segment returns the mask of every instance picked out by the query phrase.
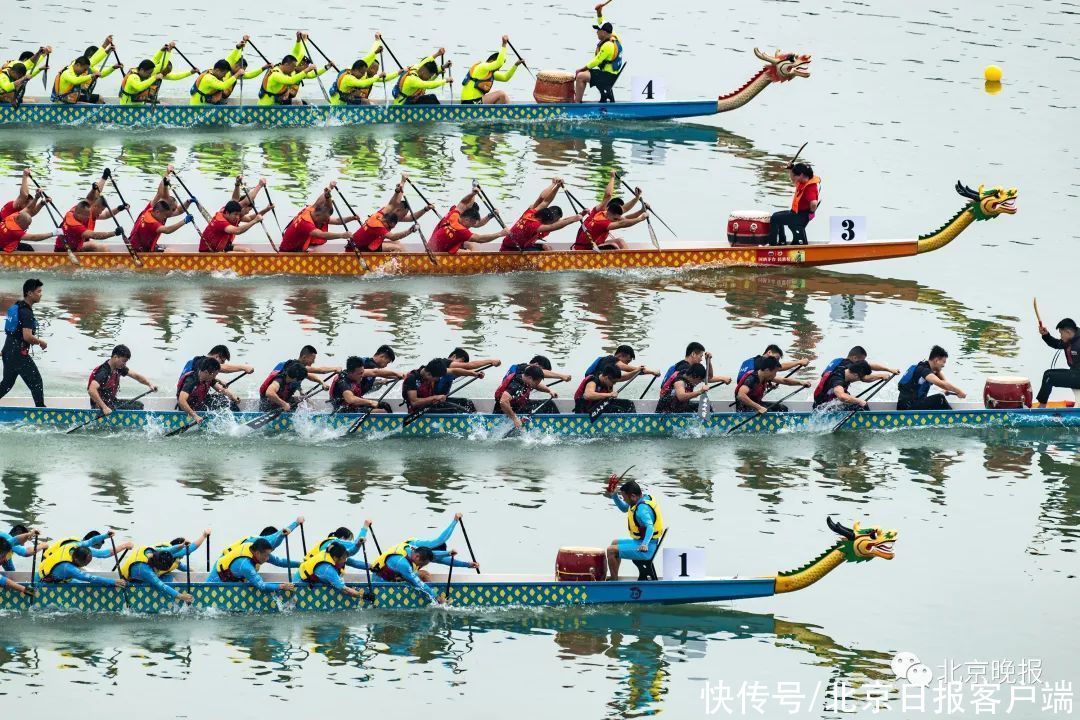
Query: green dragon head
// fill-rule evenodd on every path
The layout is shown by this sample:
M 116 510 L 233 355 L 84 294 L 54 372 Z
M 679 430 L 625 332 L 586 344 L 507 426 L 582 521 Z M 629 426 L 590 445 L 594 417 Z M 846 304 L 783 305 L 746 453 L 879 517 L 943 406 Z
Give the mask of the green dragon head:
M 893 545 L 898 537 L 898 532 L 894 530 L 885 530 L 876 526 L 861 528 L 857 521 L 852 528 L 848 528 L 835 521 L 830 517 L 826 519 L 828 527 L 843 538 L 837 545 L 847 562 L 863 562 L 871 560 L 875 557 L 890 560 L 894 557 Z
M 970 208 L 975 220 L 988 220 L 996 217 L 1001 214 L 1013 214 L 1017 213 L 1016 200 L 1019 191 L 1015 188 L 1008 189 L 1001 187 L 987 188 L 980 184 L 978 191 L 972 189 L 957 180 L 956 189 L 957 193 L 971 201 Z

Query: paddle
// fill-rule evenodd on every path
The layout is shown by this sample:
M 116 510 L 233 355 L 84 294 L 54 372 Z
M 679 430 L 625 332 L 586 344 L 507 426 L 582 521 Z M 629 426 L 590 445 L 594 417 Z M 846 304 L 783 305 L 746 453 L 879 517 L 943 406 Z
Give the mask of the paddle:
M 37 564 L 38 542 L 38 534 L 35 530 L 34 535 L 34 541 L 32 561 L 32 569 L 29 583 L 32 591 L 30 597 L 30 605 L 34 604 L 36 592 L 36 572 Z
M 315 75 L 315 77 L 326 102 L 329 106 L 330 102 L 329 95 L 321 78 L 321 75 L 318 74 L 318 68 L 317 67 L 312 71 Z M 301 41 L 306 53 L 307 57 L 312 58 L 311 53 L 308 47 L 306 38 L 301 40 Z
M 365 568 L 366 579 L 368 591 L 368 596 L 363 599 L 374 604 L 375 595 L 373 591 L 370 568 L 366 551 L 366 544 L 361 537 L 360 543 L 363 555 Z
M 458 521 L 462 531 L 470 556 L 471 561 L 478 564 L 474 553 L 471 544 L 466 528 L 464 524 L 463 518 L 459 518 Z M 480 568 L 475 568 L 477 574 L 480 575 Z
M 599 251 L 600 249 L 584 222 L 584 217 L 588 214 L 585 207 L 569 190 L 564 184 L 563 191 L 571 205 L 575 213 L 583 216 L 579 220 L 580 227 L 585 236 L 589 241 L 594 251 Z
M 382 46 L 380 46 L 379 56 L 380 58 L 380 67 L 384 77 L 382 84 L 383 85 L 384 103 L 384 107 L 389 107 L 391 96 L 391 92 L 387 90 L 385 76 L 386 68 Z M 380 38 L 380 43 L 382 42 Z
M 376 549 L 380 556 L 382 555 L 381 548 L 374 533 L 373 524 L 369 523 L 368 528 L 369 532 L 376 547 Z
M 61 219 L 65 216 L 55 206 L 52 201 L 31 173 L 29 176 L 36 188 L 40 193 L 45 202 L 45 208 L 54 226 L 57 230 L 61 230 L 61 223 L 53 216 L 53 208 Z M 68 258 L 71 263 L 76 266 L 80 266 L 80 262 L 71 247 L 65 235 L 61 234 L 59 237 L 65 249 Z
M 1039 309 L 1037 298 L 1033 298 L 1033 304 L 1034 310 L 1036 317 L 1039 326 L 1044 326 Z
M 264 223 L 260 222 L 260 224 L 274 252 L 279 252 L 278 248 L 268 229 Z M 241 191 L 248 197 L 251 202 L 251 209 L 255 211 L 254 201 L 250 196 L 247 187 L 243 184 L 241 184 Z M 275 221 L 276 219 L 276 212 L 275 214 Z M 268 198 L 269 203 L 269 195 Z
M 174 46 L 173 49 L 185 62 L 187 62 L 193 71 L 199 71 L 195 64 L 190 61 L 187 57 L 178 47 Z
M 449 100 L 450 104 L 453 104 L 453 81 L 450 73 L 446 71 L 445 55 L 440 57 L 440 68 L 439 70 L 440 74 L 444 76 L 449 93 Z
M 506 226 L 498 212 L 495 209 L 493 204 L 478 181 L 474 180 L 473 182 L 473 186 L 478 192 L 488 211 L 496 220 L 499 224 L 501 228 L 506 229 Z
M 868 401 L 882 389 L 886 385 L 896 376 L 890 376 L 890 377 L 880 381 L 875 386 L 871 387 L 872 391 L 867 395 L 866 400 Z M 835 433 L 845 425 L 861 408 L 859 408 L 850 412 L 838 423 L 829 431 Z
M 199 423 L 192 421 L 181 426 L 181 427 L 167 433 L 162 437 L 172 437 L 184 433 Z M 223 388 L 227 388 L 240 379 L 246 377 L 247 373 L 242 372 L 236 377 L 224 384 Z
M 284 233 L 280 224 L 278 216 L 276 212 L 276 208 L 269 193 L 268 184 L 263 186 L 263 189 L 275 220 L 275 223 L 279 231 L 279 235 Z M 274 251 L 277 251 L 276 246 Z
M 644 398 L 655 382 L 658 378 L 658 376 L 653 376 L 652 380 L 649 383 L 641 395 L 640 394 L 639 400 Z
M 112 550 L 113 556 L 117 558 L 113 568 L 114 572 L 118 570 L 123 556 L 118 556 L 115 543 L 114 536 L 110 534 L 109 538 Z M 126 550 L 124 554 L 125 556 L 127 551 Z
M 253 429 L 260 429 L 272 422 L 286 412 L 291 412 L 292 410 L 286 410 L 282 408 L 270 411 L 246 423 L 247 427 Z M 311 388 L 299 397 L 298 404 L 318 394 L 325 389 L 322 382 Z M 324 382 L 332 378 L 337 373 L 331 373 L 324 378 Z
M 265 64 L 271 64 L 268 59 L 249 38 L 247 44 L 258 54 Z
M 747 424 L 760 415 L 759 413 L 750 413 L 748 417 L 727 430 L 726 434 L 731 434 L 736 430 Z M 775 404 L 779 405 L 782 404 L 790 398 L 807 388 L 801 386 L 785 396 Z M 769 408 L 765 411 L 768 412 Z
M 677 235 L 674 231 L 653 209 L 642 197 L 641 200 L 649 214 L 657 219 L 674 236 L 677 237 Z M 625 180 L 620 174 L 619 180 L 623 187 L 630 193 L 634 193 L 635 191 Z M 651 230 L 651 219 L 647 216 L 646 221 Z M 659 249 L 658 244 L 655 239 L 655 235 L 653 232 L 653 242 L 657 245 L 657 249 Z
M 284 538 L 286 551 L 287 569 L 287 573 L 288 583 L 292 584 L 292 577 L 291 556 L 289 539 L 289 535 L 287 533 Z
M 211 222 L 212 218 L 210 214 L 194 196 L 186 185 L 177 171 L 173 170 L 173 175 L 196 206 L 206 222 Z
M 523 425 L 531 420 L 532 416 L 539 412 L 544 407 L 548 404 L 553 402 L 553 398 L 549 397 L 536 406 L 532 411 L 518 416 Z M 518 432 L 518 428 L 512 426 L 503 439 L 513 436 Z M 560 379 L 546 385 L 550 388 L 565 381 Z
M 436 405 L 432 404 L 424 407 L 418 411 L 410 414 L 403 420 L 403 427 L 407 427 L 415 422 L 432 409 Z M 460 385 L 450 390 L 446 395 L 447 399 L 459 391 L 480 378 L 478 377 L 473 377 Z
M 110 217 L 114 222 L 125 247 L 133 261 L 137 267 L 143 267 L 143 262 L 137 252 L 131 244 L 127 235 L 109 206 L 103 195 L 99 197 L 104 207 L 110 211 Z
M 388 45 L 385 40 L 380 34 L 379 40 L 383 47 L 391 56 L 397 66 L 398 66 L 399 70 L 403 71 L 404 67 Z
M 446 589 L 444 595 L 444 601 L 449 604 L 450 596 L 450 592 L 452 580 L 452 575 L 454 566 L 453 561 L 457 551 L 450 551 L 450 561 L 446 585 Z
M 48 78 L 50 67 L 51 52 L 46 54 L 45 61 L 45 65 L 42 76 L 43 86 L 43 90 L 47 91 L 48 87 Z
M 797 152 L 793 159 L 789 164 L 789 168 L 793 168 L 795 164 L 808 143 L 809 142 L 804 142 Z
M 352 251 L 365 272 L 370 272 L 371 268 L 367 261 L 363 256 L 358 247 L 349 239 L 346 244 Z M 331 204 L 341 223 L 344 230 L 348 232 L 348 227 L 343 215 L 335 203 L 331 199 Z M 349 211 L 354 217 L 358 217 L 339 188 L 335 184 L 334 189 L 338 194 Z
M 211 568 L 211 560 L 210 539 L 208 536 L 204 544 L 205 548 L 206 566 L 206 572 L 209 573 Z
M 390 383 L 386 389 L 376 402 L 376 405 L 368 408 L 348 429 L 345 434 L 352 434 L 358 431 L 365 421 L 369 417 L 388 394 L 401 380 L 396 379 Z
M 300 531 L 302 544 L 302 548 L 305 558 L 307 554 L 306 538 L 304 525 L 302 522 L 300 525 Z
M 536 76 L 526 63 L 524 59 L 508 39 L 507 44 L 508 46 L 521 62 L 522 67 L 524 67 L 535 80 Z
M 106 417 L 108 417 L 103 413 L 99 413 L 97 416 L 78 425 L 68 430 L 65 434 L 70 434 L 90 424 L 96 423 Z M 128 403 L 132 403 L 139 400 L 155 390 L 147 390 L 147 391 L 129 400 L 121 402 Z
M 416 216 L 410 205 L 406 202 L 405 204 L 410 213 L 410 217 L 415 225 L 416 223 L 424 249 L 430 262 L 434 265 L 439 265 L 431 250 L 426 237 L 422 229 L 418 224 Z M 425 206 L 432 206 L 431 204 L 410 178 L 406 177 L 405 181 L 417 195 Z
M 595 423 L 606 411 L 610 405 L 616 398 L 609 398 L 604 400 L 595 408 L 589 414 L 589 419 L 591 423 Z M 640 368 L 633 372 L 631 377 L 624 381 L 619 387 L 615 389 L 615 392 L 619 392 L 636 379 L 642 372 Z
M 186 576 L 187 590 L 188 594 L 191 594 L 191 548 L 190 544 L 187 544 L 186 563 L 185 562 L 186 572 Z

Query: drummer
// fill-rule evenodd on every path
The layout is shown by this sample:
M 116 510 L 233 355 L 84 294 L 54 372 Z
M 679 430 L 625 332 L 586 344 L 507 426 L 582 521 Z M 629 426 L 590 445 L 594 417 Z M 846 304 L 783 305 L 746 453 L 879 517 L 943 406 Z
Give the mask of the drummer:
M 595 7 L 597 15 L 594 28 L 598 41 L 594 57 L 582 68 L 577 70 L 575 78 L 575 102 L 581 103 L 587 86 L 595 87 L 600 92 L 600 102 L 615 102 L 612 89 L 619 76 L 625 61 L 621 39 L 614 31 L 612 23 L 606 22 L 603 16 L 603 8 L 613 0 L 608 0 Z
M 509 104 L 509 97 L 505 91 L 492 89 L 494 82 L 510 82 L 518 66 L 524 63 L 520 58 L 506 70 L 502 70 L 506 61 L 506 53 L 509 40 L 508 36 L 504 34 L 500 50 L 490 55 L 487 60 L 473 64 L 469 69 L 462 83 L 461 104 Z
M 779 211 L 771 215 L 769 245 L 774 246 L 787 244 L 784 226 L 790 227 L 793 234 L 792 245 L 808 244 L 804 230 L 813 217 L 819 205 L 819 190 L 821 181 L 808 163 L 797 163 L 789 167 L 789 176 L 795 188 L 790 210 Z
M 1049 369 L 1044 372 L 1041 385 L 1036 398 L 1039 405 L 1046 406 L 1053 388 L 1058 387 L 1080 389 L 1080 336 L 1076 322 L 1070 318 L 1066 318 L 1057 323 L 1058 338 L 1052 337 L 1046 327 L 1040 321 L 1039 332 L 1044 342 L 1050 347 L 1064 351 L 1067 369 Z
M 898 385 L 899 393 L 897 410 L 952 410 L 947 400 L 947 394 L 953 394 L 962 399 L 966 397 L 965 393 L 959 388 L 945 380 L 943 371 L 948 359 L 948 352 L 936 344 L 930 351 L 929 358 L 910 366 L 901 378 Z M 932 385 L 941 388 L 945 394 L 928 395 Z
M 649 495 L 644 494 L 638 482 L 630 480 L 621 485 L 618 493 L 605 491 L 604 495 L 611 498 L 618 509 L 626 514 L 627 523 L 631 538 L 613 539 L 607 550 L 608 568 L 608 580 L 617 580 L 621 559 L 650 561 L 655 554 L 664 529 L 663 516 L 656 501 Z

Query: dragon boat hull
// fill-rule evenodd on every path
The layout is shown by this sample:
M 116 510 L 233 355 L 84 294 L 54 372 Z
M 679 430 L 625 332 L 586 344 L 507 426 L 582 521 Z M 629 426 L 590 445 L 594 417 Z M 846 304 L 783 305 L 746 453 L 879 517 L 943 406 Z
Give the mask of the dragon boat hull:
M 559 607 L 609 604 L 680 604 L 703 603 L 772 596 L 775 592 L 775 578 L 751 579 L 728 578 L 678 581 L 557 582 L 550 579 L 517 579 L 461 582 L 452 584 L 449 598 L 456 607 Z M 351 597 L 327 587 L 299 586 L 291 595 L 260 591 L 247 585 L 193 581 L 190 587 L 196 608 L 240 613 L 323 612 L 368 609 L 413 609 L 429 605 L 421 593 L 402 583 L 376 583 L 372 584 L 373 602 Z M 38 593 L 32 605 L 29 598 L 13 592 L 0 590 L 0 611 L 62 611 L 92 613 L 132 613 L 154 614 L 176 612 L 180 606 L 161 593 L 149 587 L 131 586 L 124 590 L 107 587 L 68 583 L 61 585 L 38 585 Z M 364 575 L 347 576 L 348 585 L 360 590 L 367 590 Z M 10 577 L 18 582 L 29 583 L 28 573 L 10 573 Z M 432 585 L 446 590 L 445 576 L 432 578 Z M 285 582 L 286 576 L 266 574 L 267 581 Z M 182 579 L 172 585 L 186 593 L 188 587 Z

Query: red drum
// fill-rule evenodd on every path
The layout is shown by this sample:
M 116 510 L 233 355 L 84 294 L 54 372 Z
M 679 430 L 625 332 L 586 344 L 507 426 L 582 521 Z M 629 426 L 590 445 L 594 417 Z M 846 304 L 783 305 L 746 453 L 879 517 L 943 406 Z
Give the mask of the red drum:
M 1031 382 L 1027 378 L 1019 377 L 991 377 L 986 380 L 984 388 L 984 404 L 987 409 L 1007 409 L 1030 408 L 1032 404 L 1033 395 Z
M 539 71 L 537 75 L 533 96 L 537 103 L 571 103 L 574 99 L 574 73 L 562 71 Z
M 729 243 L 733 245 L 738 243 L 761 244 L 767 242 L 770 232 L 771 213 L 759 210 L 730 212 L 727 227 L 727 235 Z
M 606 555 L 604 550 L 598 548 L 564 547 L 558 551 L 556 562 L 556 580 L 576 582 L 587 581 L 602 581 L 606 579 Z

